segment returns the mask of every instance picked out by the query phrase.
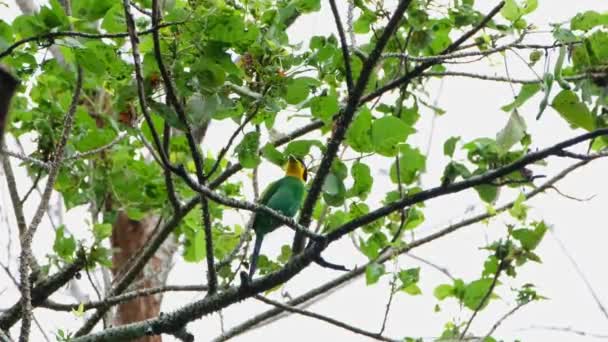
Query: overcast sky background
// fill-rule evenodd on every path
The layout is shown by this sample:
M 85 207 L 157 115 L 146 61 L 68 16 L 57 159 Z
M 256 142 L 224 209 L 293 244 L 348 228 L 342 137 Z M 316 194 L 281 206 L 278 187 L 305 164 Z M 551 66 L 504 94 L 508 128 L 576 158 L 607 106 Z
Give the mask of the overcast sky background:
M 548 234 L 537 250 L 544 264 L 528 264 L 521 268 L 517 279 L 501 277 L 503 284 L 497 290 L 502 299 L 493 301 L 474 321 L 470 331 L 478 335 L 484 335 L 497 319 L 516 305 L 514 296 L 509 290 L 530 282 L 536 284 L 538 292 L 550 299 L 529 305 L 504 322 L 494 335 L 509 341 L 520 339 L 524 341 L 587 341 L 602 340 L 572 334 L 527 328 L 537 324 L 571 328 L 608 336 L 607 321 L 552 235 Z M 608 191 L 606 180 L 608 161 L 601 160 L 579 170 L 558 184 L 558 188 L 566 194 L 583 198 L 595 195 L 592 200 L 582 203 L 566 199 L 551 191 L 530 201 L 532 219 L 543 219 L 553 226 L 557 235 L 574 257 L 604 303 L 608 303 L 608 277 L 604 264 L 608 258 L 605 210 Z M 435 120 L 431 147 L 422 184 L 425 188 L 437 185 L 447 161 L 442 152 L 443 142 L 451 136 L 462 136 L 464 141 L 486 136 L 493 137 L 507 123 L 508 115 L 499 108 L 512 100 L 510 85 L 476 80 L 451 78 L 444 81 L 442 88 L 438 81 L 431 82 L 428 91 L 431 99 L 448 112 Z M 414 297 L 401 293 L 395 295 L 385 334 L 391 337 L 431 337 L 440 335 L 444 323 L 452 319 L 458 322 L 466 321 L 472 313 L 460 309 L 455 300 L 440 301 L 441 312 L 434 312 L 436 301 L 432 294 L 436 285 L 452 282 L 445 275 L 404 255 L 395 263 L 387 263 L 387 269 L 422 266 L 420 285 L 424 295 Z M 507 216 L 499 216 L 488 225 L 476 224 L 416 250 L 412 253 L 447 268 L 456 277 L 469 281 L 479 278 L 487 253 L 478 247 L 505 235 L 505 223 L 511 222 Z M 308 309 L 371 331 L 379 331 L 388 296 L 390 276 L 384 276 L 377 285 L 367 287 L 362 278 Z M 309 318 L 294 315 L 238 337 L 233 341 L 307 341 L 312 338 L 363 341 L 369 339 Z M 424 236 L 472 214 L 469 210 L 476 205 L 477 212 L 484 210 L 475 192 L 469 191 L 427 202 L 425 210 L 426 222 L 415 231 L 417 237 Z M 534 147 L 541 148 L 576 135 L 550 107 L 539 122 L 534 120 L 539 100 L 534 98 L 521 111 L 534 138 Z M 541 28 L 549 28 L 549 24 L 566 21 L 576 13 L 586 10 L 608 11 L 608 0 L 540 0 L 538 9 L 528 20 Z M 321 12 L 303 16 L 289 30 L 292 42 L 306 42 L 312 35 L 326 35 L 336 30 L 328 3 L 324 0 Z M 290 281 L 284 289 L 294 297 L 339 275 L 335 272 L 312 266 Z M 223 312 L 225 327 L 229 328 L 270 307 L 252 299 L 232 306 Z M 0 251 L 0 261 L 6 263 L 7 219 L 14 234 L 16 230 L 5 181 L 0 184 L 0 240 L 3 246 Z M 204 282 L 203 264 L 186 264 L 179 258 L 169 277 L 169 284 L 195 284 Z M 58 315 L 39 308 L 35 313 L 51 337 L 58 327 L 72 332 L 81 325 L 82 320 L 71 315 Z M 351 239 L 343 239 L 324 254 L 326 259 L 351 267 L 365 263 L 365 258 L 354 252 Z M 374 192 L 369 200 L 376 205 L 392 185 L 386 173 L 388 162 L 382 159 L 365 161 L 380 168 L 374 170 Z M 189 329 L 201 342 L 221 334 L 218 314 L 190 323 Z M 504 75 L 504 63 L 499 55 L 491 60 L 469 65 L 450 65 L 447 69 L 487 74 Z M 407 141 L 424 151 L 428 144 L 433 114 L 425 109 L 416 127 L 418 132 Z M 51 249 L 54 235 L 48 221 L 44 221 L 34 243 L 34 249 L 40 259 Z M 277 256 L 281 245 L 293 238 L 290 229 L 280 229 L 266 239 L 262 252 Z M 65 214 L 65 224 L 76 236 L 84 237 L 85 209 L 80 207 Z M 0 290 L 7 289 L 0 297 L 0 307 L 5 308 L 19 298 L 19 294 L 5 273 L 0 273 Z M 163 311 L 173 310 L 205 294 L 167 293 L 163 305 Z M 210 129 L 206 142 L 216 149 L 221 147 L 231 124 L 223 121 Z M 509 70 L 513 78 L 533 78 L 534 74 L 514 54 L 508 53 Z M 262 187 L 281 175 L 281 170 L 265 162 L 260 171 Z M 548 167 L 539 172 L 551 177 L 573 161 L 551 158 Z M 0 19 L 11 20 L 18 12 L 12 0 L 8 0 L 8 8 L 0 7 Z M 528 42 L 552 42 L 550 35 L 537 34 L 528 36 Z M 286 132 L 305 122 L 301 120 L 280 123 L 280 129 Z M 22 169 L 17 171 L 22 193 L 30 185 Z M 504 191 L 498 203 L 508 202 L 516 198 L 517 191 Z M 484 11 L 489 10 L 497 1 L 476 1 Z M 30 214 L 38 202 L 32 197 L 25 208 Z M 235 222 L 248 219 L 247 212 L 228 219 Z M 42 341 L 40 333 L 34 327 L 31 341 Z M 12 257 L 18 255 L 17 242 L 13 241 Z M 74 299 L 64 294 L 57 297 L 67 302 Z M 346 17 L 344 0 L 341 4 L 342 18 Z M 281 299 L 278 290 L 270 297 Z M 586 145 L 580 145 L 576 150 L 584 152 Z M 18 274 L 14 263 L 11 271 Z M 171 341 L 172 337 L 164 336 L 164 340 Z M 246 193 L 252 198 L 249 186 Z M 82 287 L 87 286 L 83 276 Z

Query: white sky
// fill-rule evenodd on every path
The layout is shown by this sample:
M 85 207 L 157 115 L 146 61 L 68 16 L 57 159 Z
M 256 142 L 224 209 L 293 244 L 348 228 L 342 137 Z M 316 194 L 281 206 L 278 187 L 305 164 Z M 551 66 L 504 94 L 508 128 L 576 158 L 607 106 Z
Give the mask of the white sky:
M 497 289 L 501 299 L 493 301 L 474 321 L 471 331 L 479 335 L 485 334 L 496 320 L 514 306 L 514 298 L 508 289 L 528 283 L 536 284 L 540 294 L 550 298 L 546 301 L 530 304 L 502 324 L 494 335 L 509 341 L 520 339 L 524 341 L 593 341 L 593 338 L 541 330 L 520 330 L 534 325 L 548 325 L 566 327 L 608 335 L 606 320 L 552 236 L 548 234 L 538 250 L 544 264 L 528 264 L 520 269 L 518 279 L 501 278 L 503 285 Z M 583 198 L 596 195 L 593 200 L 583 203 L 568 200 L 551 192 L 531 200 L 531 218 L 544 219 L 553 226 L 596 290 L 601 300 L 608 305 L 608 278 L 602 264 L 608 259 L 605 243 L 608 239 L 603 212 L 608 194 L 605 178 L 608 161 L 595 161 L 559 183 L 558 188 L 564 193 Z M 508 115 L 499 108 L 512 99 L 510 85 L 464 79 L 445 79 L 438 104 L 448 113 L 436 119 L 433 142 L 427 162 L 427 175 L 422 179 L 425 187 L 436 185 L 446 163 L 442 150 L 443 143 L 448 137 L 458 135 L 465 141 L 484 136 L 493 137 L 506 123 Z M 400 293 L 395 296 L 385 335 L 396 338 L 407 336 L 436 336 L 441 333 L 443 324 L 451 319 L 467 321 L 471 311 L 461 309 L 453 299 L 441 302 L 441 312 L 433 312 L 436 301 L 432 294 L 434 287 L 451 281 L 434 269 L 422 265 L 420 286 L 424 295 L 415 297 Z M 469 281 L 479 278 L 487 253 L 478 249 L 488 242 L 504 235 L 506 216 L 500 216 L 488 226 L 480 224 L 469 227 L 417 250 L 412 253 L 446 267 L 456 277 Z M 380 327 L 388 294 L 390 276 L 384 276 L 378 284 L 370 287 L 361 279 L 308 309 L 371 331 L 377 331 Z M 309 318 L 292 315 L 273 324 L 238 337 L 233 341 L 284 341 L 287 335 L 291 341 L 308 341 L 312 338 L 363 341 L 368 339 Z M 417 236 L 423 236 L 463 217 L 467 208 L 480 203 L 474 191 L 467 192 L 428 202 L 424 212 L 428 221 L 415 231 Z M 534 146 L 540 148 L 575 135 L 550 107 L 539 122 L 534 120 L 539 103 L 536 98 L 521 110 L 534 137 Z M 563 22 L 578 12 L 591 9 L 608 11 L 608 2 L 599 0 L 541 0 L 538 10 L 528 20 L 541 28 L 547 28 L 549 23 Z M 326 35 L 335 30 L 328 4 L 323 0 L 323 11 L 300 18 L 290 30 L 292 42 L 303 41 L 314 35 Z M 335 277 L 336 273 L 313 266 L 289 282 L 284 289 L 294 297 Z M 250 299 L 224 311 L 225 327 L 229 328 L 270 307 Z M 362 256 L 354 253 L 350 239 L 343 239 L 323 254 L 328 260 L 352 267 L 365 261 Z M 36 315 L 51 335 L 58 328 L 75 331 L 82 321 L 74 316 L 52 314 L 48 310 L 38 309 Z M 205 280 L 201 264 L 193 265 L 178 261 L 169 278 L 170 284 L 195 284 Z M 191 323 L 188 329 L 202 342 L 220 334 L 219 318 L 215 314 Z M 408 142 L 423 149 L 427 145 L 431 124 L 431 113 L 426 110 L 417 126 L 418 133 Z M 503 59 L 497 58 L 492 68 L 481 62 L 473 66 L 457 65 L 448 69 L 490 74 L 504 75 Z M 281 229 L 266 239 L 263 250 L 272 255 L 278 254 L 279 247 L 292 237 L 290 229 Z M 52 246 L 53 233 L 46 221 L 35 242 L 35 249 L 41 258 Z M 204 295 L 188 294 L 166 294 L 162 311 L 171 310 Z M 9 288 L 0 298 L 0 307 L 6 307 L 18 299 L 18 293 L 4 273 L 0 273 L 0 289 Z M 394 187 L 381 170 L 376 170 L 373 201 L 380 199 L 388 188 Z M 509 69 L 513 77 L 530 78 L 534 76 L 513 54 L 509 54 Z M 221 122 L 209 131 L 207 141 L 222 147 L 229 125 Z M 84 218 L 83 210 L 74 210 L 65 216 L 67 227 L 77 235 Z M 9 199 L 2 181 L 0 209 L 0 227 L 4 227 L 3 215 L 14 221 Z M 279 175 L 280 169 L 265 164 L 260 171 L 262 187 Z M 572 162 L 553 158 L 543 173 L 551 176 Z M 0 7 L 0 19 L 10 19 L 17 13 L 11 0 L 8 9 Z M 400 268 L 417 267 L 420 263 L 405 256 L 397 261 Z M 434 81 L 428 90 L 432 100 L 439 94 L 439 83 Z M 516 191 L 501 194 L 500 203 L 516 198 Z M 22 171 L 18 175 L 23 191 L 30 185 Z M 548 42 L 551 37 L 534 35 L 530 39 Z M 33 329 L 32 341 L 43 340 L 37 329 Z M 483 1 L 484 10 L 495 6 L 495 1 Z M 0 229 L 0 241 L 6 241 L 7 229 Z M 0 261 L 6 262 L 6 251 L 1 250 Z M 26 209 L 32 212 L 34 199 Z M 280 299 L 277 293 L 272 293 L 271 298 Z M 61 295 L 66 302 L 72 298 Z M 290 123 L 291 130 L 299 125 Z M 12 254 L 17 252 L 14 241 Z

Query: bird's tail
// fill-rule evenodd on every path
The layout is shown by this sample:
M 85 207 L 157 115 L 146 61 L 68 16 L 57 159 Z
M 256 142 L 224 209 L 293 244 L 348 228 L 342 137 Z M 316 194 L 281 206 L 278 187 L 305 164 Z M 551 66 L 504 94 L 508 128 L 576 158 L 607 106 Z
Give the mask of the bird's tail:
M 251 257 L 249 275 L 250 278 L 253 278 L 254 274 L 256 270 L 257 262 L 259 255 L 263 239 L 263 236 L 256 234 L 253 253 L 252 253 Z

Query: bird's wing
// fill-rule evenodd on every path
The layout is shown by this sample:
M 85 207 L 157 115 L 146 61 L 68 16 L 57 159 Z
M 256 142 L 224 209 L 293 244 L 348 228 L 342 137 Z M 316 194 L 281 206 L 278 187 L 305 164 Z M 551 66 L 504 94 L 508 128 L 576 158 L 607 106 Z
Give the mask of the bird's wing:
M 260 204 L 267 205 L 271 198 L 276 192 L 279 187 L 280 183 L 279 181 L 275 181 L 267 186 L 267 187 L 263 192 L 259 201 Z

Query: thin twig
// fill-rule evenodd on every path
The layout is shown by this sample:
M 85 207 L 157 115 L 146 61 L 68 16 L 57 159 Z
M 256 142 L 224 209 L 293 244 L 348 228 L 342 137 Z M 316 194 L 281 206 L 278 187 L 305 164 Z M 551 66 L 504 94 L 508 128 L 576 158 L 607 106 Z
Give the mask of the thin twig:
M 515 84 L 535 84 L 542 83 L 542 81 L 536 78 L 530 79 L 521 79 L 490 75 L 478 74 L 468 72 L 452 71 L 439 72 L 429 71 L 421 74 L 422 77 L 463 77 L 491 81 L 501 82 Z M 606 77 L 608 73 L 585 73 L 563 77 L 564 80 L 573 82 L 574 81 L 579 81 L 587 79 L 592 79 Z
M 437 270 L 452 280 L 455 280 L 455 277 L 451 274 L 447 268 L 438 265 L 426 259 L 417 256 L 410 253 L 405 253 L 405 255 L 431 267 Z
M 591 283 L 582 270 L 574 258 L 569 252 L 565 245 L 557 235 L 554 229 L 549 229 L 552 235 L 560 248 L 562 252 L 568 259 L 572 265 L 576 272 L 584 283 L 597 305 L 600 310 L 605 318 L 608 319 L 608 312 L 593 287 Z
M 116 33 L 95 34 L 91 33 L 72 31 L 62 31 L 58 32 L 52 32 L 26 38 L 19 40 L 0 52 L 0 59 L 10 55 L 14 50 L 20 46 L 31 42 L 48 41 L 52 41 L 55 39 L 63 37 L 74 37 L 91 39 L 116 38 L 125 38 L 129 36 L 128 32 Z M 183 24 L 186 21 L 182 21 L 178 22 L 169 22 L 140 32 L 140 35 L 144 35 L 152 33 L 155 30 L 166 27 Z
M 208 287 L 204 285 L 168 285 L 159 287 L 139 289 L 134 291 L 125 293 L 120 295 L 106 298 L 100 301 L 95 301 L 70 304 L 58 303 L 48 300 L 41 305 L 43 307 L 58 311 L 66 311 L 77 310 L 81 305 L 84 311 L 85 311 L 101 307 L 107 305 L 113 306 L 137 298 L 167 292 L 198 292 L 207 291 Z
M 505 314 L 495 323 L 482 340 L 483 341 L 484 341 L 490 337 L 503 322 L 524 306 L 532 302 L 530 301 L 523 301 L 516 306 Z
M 329 317 L 308 311 L 299 309 L 292 306 L 286 305 L 276 301 L 267 298 L 260 295 L 255 295 L 254 298 L 260 301 L 265 303 L 282 309 L 288 311 L 302 315 L 308 317 L 323 321 L 330 324 L 352 332 L 358 334 L 369 337 L 376 340 L 382 341 L 393 342 L 398 340 L 385 337 L 380 334 L 373 333 L 356 327 L 337 320 Z
M 557 332 L 569 333 L 586 337 L 596 338 L 601 339 L 608 339 L 608 334 L 602 334 L 589 332 L 578 329 L 576 329 L 569 327 L 548 326 L 542 325 L 532 325 L 532 326 L 519 330 L 545 330 Z
M 340 40 L 345 69 L 345 74 L 347 86 L 348 93 L 351 93 L 354 85 L 353 81 L 353 77 L 349 52 L 348 45 L 346 37 L 338 9 L 335 0 L 329 0 L 330 5 Z
M 500 260 L 500 261 L 491 283 L 490 286 L 473 312 L 471 316 L 465 325 L 464 329 L 460 335 L 460 340 L 463 340 L 465 338 L 469 328 L 475 318 L 481 309 L 486 305 L 496 286 L 498 282 L 498 278 L 499 278 L 506 264 L 504 259 Z
M 24 155 L 24 154 L 12 151 L 6 149 L 5 145 L 0 152 L 0 154 L 6 155 L 23 161 L 28 162 L 34 165 L 47 170 L 50 169 L 50 165 L 47 163 L 41 160 Z

